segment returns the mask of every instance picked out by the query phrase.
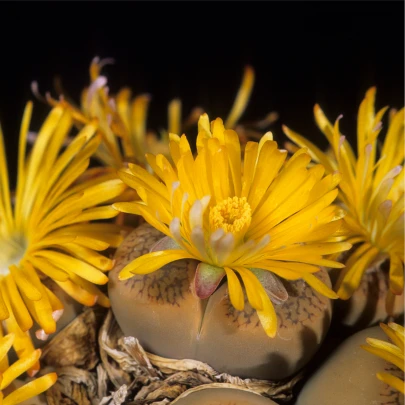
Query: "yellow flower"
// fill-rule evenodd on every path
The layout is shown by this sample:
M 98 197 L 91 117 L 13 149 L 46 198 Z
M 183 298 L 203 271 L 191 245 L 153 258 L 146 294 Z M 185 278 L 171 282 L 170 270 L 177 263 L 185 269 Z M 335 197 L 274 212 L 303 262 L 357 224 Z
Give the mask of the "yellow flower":
M 76 180 L 86 171 L 91 156 L 97 148 L 101 140 L 94 125 L 85 126 L 71 144 L 61 153 L 62 145 L 72 126 L 72 118 L 69 112 L 60 106 L 53 108 L 39 131 L 35 144 L 26 159 L 26 142 L 32 110 L 32 103 L 27 103 L 21 127 L 18 157 L 18 174 L 15 201 L 10 196 L 6 157 L 3 136 L 0 129 L 0 321 L 4 321 L 8 331 L 15 334 L 14 348 L 20 358 L 33 349 L 27 332 L 33 325 L 33 319 L 40 326 L 36 337 L 44 339 L 56 330 L 56 322 L 63 313 L 63 304 L 40 280 L 47 275 L 76 300 L 87 306 L 94 305 L 96 301 L 103 306 L 109 306 L 108 298 L 93 284 L 105 284 L 108 280 L 105 272 L 112 268 L 113 261 L 97 252 L 112 246 L 117 247 L 122 239 L 117 225 L 89 221 L 112 218 L 117 215 L 109 200 L 116 198 L 125 187 L 119 179 L 111 179 L 107 176 L 75 184 Z
M 41 350 L 39 349 L 30 351 L 10 366 L 8 362 L 7 355 L 15 339 L 15 335 L 11 333 L 3 337 L 0 329 L 0 405 L 15 405 L 40 394 L 48 389 L 56 382 L 57 378 L 56 373 L 50 373 L 36 379 L 26 384 L 12 392 L 5 397 L 4 396 L 2 391 L 8 387 L 15 379 L 28 370 L 36 363 L 41 355 Z
M 301 147 L 307 147 L 314 161 L 319 162 L 330 172 L 337 170 L 341 173 L 342 179 L 339 185 L 339 198 L 347 212 L 344 219 L 348 234 L 348 242 L 358 244 L 346 262 L 346 268 L 340 275 L 336 287 L 339 297 L 347 300 L 358 287 L 364 272 L 375 264 L 386 259 L 390 260 L 389 279 L 390 292 L 387 302 L 393 300 L 394 294 L 399 295 L 403 294 L 404 284 L 404 173 L 403 167 L 404 157 L 404 108 L 392 115 L 385 139 L 380 154 L 378 148 L 377 139 L 382 127 L 381 120 L 387 108 L 386 107 L 375 113 L 374 109 L 376 88 L 371 88 L 367 93 L 359 108 L 357 135 L 358 155 L 357 160 L 354 152 L 345 138 L 339 131 L 339 119 L 332 125 L 317 104 L 314 110 L 317 124 L 328 140 L 332 149 L 325 154 L 309 141 L 286 127 L 284 131 L 289 138 Z
M 404 354 L 405 350 L 405 329 L 400 325 L 392 322 L 387 325 L 382 323 L 381 322 L 380 326 L 393 343 L 389 343 L 378 339 L 368 338 L 366 340 L 369 345 L 361 345 L 362 348 L 371 353 L 378 356 L 397 367 L 404 372 L 405 360 Z M 377 373 L 377 378 L 404 394 L 405 394 L 405 385 L 403 380 L 389 373 L 383 373 Z
M 131 91 L 127 88 L 120 90 L 116 96 L 110 96 L 106 77 L 101 74 L 102 68 L 107 64 L 112 63 L 112 59 L 104 59 L 94 58 L 90 67 L 90 73 L 91 85 L 82 92 L 81 105 L 77 107 L 63 96 L 60 101 L 55 100 L 48 96 L 47 101 L 54 106 L 60 103 L 71 109 L 75 122 L 81 126 L 96 120 L 103 139 L 95 155 L 102 163 L 108 167 L 121 168 L 129 162 L 147 165 L 145 153 L 162 154 L 170 158 L 169 143 L 169 133 L 179 133 L 185 129 L 197 123 L 199 117 L 203 112 L 201 108 L 195 108 L 183 124 L 182 121 L 182 102 L 178 99 L 172 100 L 168 106 L 168 128 L 161 130 L 159 135 L 155 132 L 147 129 L 147 113 L 151 98 L 149 94 L 142 94 L 131 99 Z M 232 108 L 225 124 L 226 128 L 232 128 L 236 125 L 247 106 L 254 83 L 254 70 L 248 65 L 245 69 L 243 79 Z M 274 113 L 257 123 L 262 126 L 270 125 L 274 121 L 275 117 Z M 246 134 L 251 134 L 251 131 L 246 130 Z M 40 99 L 36 88 L 35 92 Z
M 302 279 L 322 294 L 332 298 L 338 297 L 312 273 L 319 271 L 319 266 L 342 267 L 339 263 L 324 259 L 323 255 L 350 249 L 351 244 L 339 242 L 336 233 L 341 225 L 341 209 L 331 204 L 337 195 L 338 173 L 323 177 L 324 169 L 320 164 L 308 170 L 309 155 L 301 149 L 285 164 L 286 151 L 279 150 L 270 133 L 265 134 L 260 142 L 248 142 L 242 163 L 239 138 L 235 131 L 225 129 L 220 117 L 210 124 L 207 114 L 200 117 L 197 144 L 197 154 L 194 158 L 186 136 L 171 135 L 170 148 L 174 166 L 162 155 L 147 155 L 148 162 L 158 179 L 136 164 L 119 171 L 120 178 L 137 192 L 142 201 L 113 204 L 115 208 L 123 212 L 142 215 L 146 221 L 167 236 L 154 247 L 152 252 L 136 259 L 121 271 L 120 280 L 127 279 L 133 275 L 150 273 L 175 260 L 190 258 L 200 261 L 194 282 L 195 291 L 200 298 L 208 298 L 226 274 L 231 302 L 238 311 L 244 309 L 244 296 L 239 276 L 243 282 L 251 306 L 256 309 L 266 333 L 272 337 L 276 334 L 277 320 L 273 306 L 265 289 L 274 284 L 274 274 L 289 280 Z

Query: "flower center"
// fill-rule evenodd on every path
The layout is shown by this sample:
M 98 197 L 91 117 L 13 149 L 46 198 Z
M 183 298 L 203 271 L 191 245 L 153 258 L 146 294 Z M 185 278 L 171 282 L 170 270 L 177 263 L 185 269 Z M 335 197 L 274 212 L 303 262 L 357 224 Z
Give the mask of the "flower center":
M 247 230 L 251 222 L 251 208 L 245 197 L 239 198 L 241 197 L 230 197 L 210 209 L 209 220 L 212 231 L 221 228 L 228 233 L 238 233 Z
M 19 236 L 15 236 L 4 239 L 0 239 L 0 277 L 5 276 L 9 274 L 9 266 L 13 264 L 18 265 L 25 253 L 26 248 L 26 244 L 23 238 Z

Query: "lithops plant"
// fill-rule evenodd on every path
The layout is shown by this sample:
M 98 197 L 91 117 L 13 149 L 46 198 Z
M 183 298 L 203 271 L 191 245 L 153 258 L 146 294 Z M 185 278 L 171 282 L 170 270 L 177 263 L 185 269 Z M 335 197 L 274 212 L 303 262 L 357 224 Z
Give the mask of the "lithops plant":
M 356 333 L 344 341 L 306 383 L 298 397 L 296 405 L 311 405 L 316 404 L 339 405 L 343 404 L 348 405 L 404 405 L 404 396 L 400 392 L 382 381 L 377 380 L 376 374 L 383 372 L 390 373 L 401 377 L 403 382 L 403 372 L 392 364 L 383 359 L 366 352 L 362 347 L 369 338 L 373 342 L 377 339 L 387 339 L 380 327 L 371 327 Z
M 286 151 L 279 150 L 270 133 L 265 134 L 260 142 L 247 142 L 243 163 L 238 135 L 234 130 L 225 130 L 220 118 L 210 124 L 207 114 L 200 117 L 196 158 L 192 154 L 187 138 L 171 134 L 170 145 L 173 165 L 162 155 L 147 155 L 148 162 L 155 172 L 155 177 L 139 166 L 131 165 L 119 172 L 121 179 L 136 190 L 142 201 L 113 204 L 118 210 L 143 216 L 150 225 L 143 225 L 130 234 L 116 252 L 114 269 L 110 272 L 109 293 L 114 313 L 125 334 L 136 336 L 147 349 L 159 355 L 174 358 L 191 358 L 203 361 L 220 371 L 247 377 L 280 379 L 291 375 L 306 363 L 316 351 L 327 331 L 331 315 L 329 298 L 338 298 L 331 289 L 328 276 L 322 266 L 341 268 L 340 263 L 326 259 L 325 255 L 350 249 L 351 244 L 339 242 L 342 212 L 340 208 L 332 204 L 337 194 L 338 174 L 325 176 L 322 165 L 308 168 L 311 157 L 302 149 L 286 162 Z
M 229 384 L 208 384 L 188 390 L 171 403 L 174 405 L 278 405 L 273 401 L 246 389 L 243 389 L 239 387 L 233 387 Z
M 110 273 L 109 293 L 114 314 L 125 335 L 137 337 L 146 350 L 168 358 L 195 359 L 205 362 L 219 371 L 241 376 L 268 379 L 280 379 L 291 375 L 307 362 L 317 350 L 327 332 L 331 317 L 331 301 L 312 289 L 301 280 L 285 283 L 290 296 L 285 302 L 274 305 L 279 325 L 276 336 L 270 339 L 262 328 L 257 314 L 246 299 L 242 311 L 235 309 L 230 301 L 227 284 L 223 284 L 207 299 L 200 299 L 192 288 L 198 261 L 190 259 L 180 260 L 165 266 L 150 275 L 136 275 L 124 281 L 119 281 L 119 274 L 126 265 L 147 252 L 163 235 L 148 224 L 143 224 L 132 232 L 117 250 L 115 257 L 116 265 Z M 331 286 L 326 273 L 324 269 L 316 275 L 327 285 Z
M 284 126 L 284 131 L 289 138 L 301 147 L 307 147 L 314 161 L 322 163 L 329 173 L 338 170 L 342 177 L 339 187 L 338 201 L 346 211 L 344 221 L 347 232 L 347 241 L 353 244 L 353 248 L 344 260 L 345 269 L 336 276 L 335 288 L 340 298 L 349 301 L 347 305 L 338 305 L 335 320 L 349 326 L 360 328 L 386 319 L 387 315 L 396 316 L 404 313 L 404 197 L 405 173 L 403 167 L 405 150 L 404 145 L 404 107 L 399 111 L 391 110 L 385 140 L 380 146 L 377 140 L 382 128 L 382 119 L 388 107 L 383 108 L 376 113 L 374 109 L 376 88 L 371 88 L 367 92 L 359 108 L 357 135 L 357 156 L 339 129 L 340 116 L 332 126 L 319 106 L 315 106 L 314 111 L 317 124 L 330 143 L 329 153 L 324 153 L 302 136 Z

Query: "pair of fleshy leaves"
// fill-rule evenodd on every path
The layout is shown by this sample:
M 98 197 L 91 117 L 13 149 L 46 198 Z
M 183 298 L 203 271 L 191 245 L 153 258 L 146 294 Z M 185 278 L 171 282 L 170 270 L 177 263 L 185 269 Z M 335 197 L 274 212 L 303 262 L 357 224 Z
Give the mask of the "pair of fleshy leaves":
M 200 262 L 197 267 L 193 283 L 193 289 L 198 297 L 201 299 L 209 298 L 215 291 L 217 289 L 226 273 L 224 269 L 204 262 Z M 251 268 L 250 270 L 257 278 L 262 285 L 272 302 L 276 304 L 280 304 L 284 302 L 288 299 L 288 294 L 283 284 L 278 277 L 269 271 L 255 268 Z M 181 248 L 172 238 L 165 236 L 152 246 L 149 252 L 154 252 Z

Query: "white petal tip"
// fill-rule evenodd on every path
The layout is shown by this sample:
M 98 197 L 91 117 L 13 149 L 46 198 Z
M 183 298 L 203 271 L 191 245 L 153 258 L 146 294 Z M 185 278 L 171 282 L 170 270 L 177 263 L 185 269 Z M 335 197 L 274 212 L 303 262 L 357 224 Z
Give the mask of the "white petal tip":
M 31 377 L 35 377 L 35 375 L 40 371 L 38 370 L 32 370 L 26 373 L 30 376 L 29 377 L 33 378 Z
M 35 334 L 37 338 L 38 339 L 44 341 L 46 341 L 49 337 L 49 335 L 45 333 L 43 329 L 40 329 L 36 331 Z
M 60 319 L 63 314 L 64 310 L 62 309 L 54 311 L 53 310 L 52 317 L 56 323 L 59 319 Z

